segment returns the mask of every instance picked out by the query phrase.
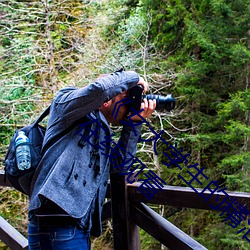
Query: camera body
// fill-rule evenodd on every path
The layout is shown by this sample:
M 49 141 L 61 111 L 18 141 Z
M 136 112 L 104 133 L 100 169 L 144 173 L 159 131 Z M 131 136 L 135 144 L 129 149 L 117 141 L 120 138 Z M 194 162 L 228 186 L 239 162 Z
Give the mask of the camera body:
M 145 97 L 147 100 L 151 100 L 156 99 L 156 110 L 161 111 L 165 111 L 165 110 L 169 112 L 175 107 L 175 100 L 171 93 L 166 96 L 156 95 L 144 95 L 142 94 L 143 90 L 143 88 L 141 85 L 137 85 L 129 89 L 129 98 L 133 101 L 128 104 L 129 108 L 133 108 L 135 111 L 139 111 L 140 109 L 141 103 Z

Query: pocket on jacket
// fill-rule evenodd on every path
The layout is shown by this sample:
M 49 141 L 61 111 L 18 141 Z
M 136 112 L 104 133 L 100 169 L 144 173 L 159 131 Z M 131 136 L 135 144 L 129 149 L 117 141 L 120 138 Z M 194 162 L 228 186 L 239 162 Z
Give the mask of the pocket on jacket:
M 92 197 L 96 184 L 91 177 L 91 171 L 93 170 L 86 165 L 79 162 L 79 160 L 75 159 L 71 164 L 71 168 L 68 169 L 67 178 L 66 176 L 65 181 L 64 183 L 65 187 L 75 198 L 79 200 L 83 198 L 84 199 L 86 199 L 86 194 L 88 197 Z
M 78 177 L 78 175 L 73 173 L 75 173 L 75 171 L 77 162 L 75 158 L 73 162 L 67 178 L 65 184 L 67 185 L 68 182 L 71 181 L 72 177 L 73 178 L 77 179 Z M 74 176 L 75 174 L 75 178 Z

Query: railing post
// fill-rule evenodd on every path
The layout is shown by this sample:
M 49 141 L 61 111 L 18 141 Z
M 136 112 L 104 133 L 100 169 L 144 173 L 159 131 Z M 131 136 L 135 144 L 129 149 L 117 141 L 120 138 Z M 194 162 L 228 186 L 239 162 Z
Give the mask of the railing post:
M 129 218 L 129 225 L 128 223 L 129 229 L 129 240 L 128 244 L 129 248 L 127 249 L 131 250 L 130 249 L 136 250 L 140 250 L 140 227 L 135 224 L 133 220 L 132 222 L 130 215 Z
M 126 181 L 125 176 L 119 175 L 118 173 L 114 173 L 110 175 L 110 189 L 112 208 L 113 231 L 114 243 L 114 250 L 139 250 L 140 248 L 139 228 L 130 220 L 128 203 L 128 199 Z

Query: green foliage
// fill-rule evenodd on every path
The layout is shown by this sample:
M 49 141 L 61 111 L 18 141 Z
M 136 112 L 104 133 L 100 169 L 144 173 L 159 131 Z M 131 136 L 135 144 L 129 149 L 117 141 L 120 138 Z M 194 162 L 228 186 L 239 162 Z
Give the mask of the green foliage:
M 154 49 L 147 54 L 146 63 L 147 74 L 157 71 L 161 73 L 170 69 L 174 71 L 177 76 L 172 89 L 177 96 L 182 96 L 178 99 L 177 113 L 182 108 L 181 117 L 171 120 L 175 127 L 180 129 L 187 128 L 185 132 L 179 132 L 176 137 L 164 138 L 172 143 L 178 142 L 178 148 L 184 147 L 184 153 L 190 153 L 189 164 L 199 163 L 200 167 L 205 167 L 205 173 L 210 179 L 218 182 L 221 187 L 226 187 L 230 190 L 248 191 L 249 145 L 250 128 L 249 111 L 249 69 L 250 53 L 248 47 L 249 1 L 181 1 L 175 0 L 167 1 L 157 1 L 141 0 L 139 6 L 130 12 L 130 16 L 126 18 L 122 17 L 119 21 L 120 25 L 116 33 L 127 46 L 123 47 L 130 51 L 125 55 L 130 56 L 131 51 L 135 52 L 135 48 L 144 51 L 140 46 L 145 40 L 140 29 L 136 28 L 139 22 L 136 15 L 138 13 L 139 20 L 145 20 L 141 26 L 148 25 L 147 42 L 148 48 L 153 45 Z M 189 177 L 185 169 L 181 170 L 175 167 L 167 167 L 163 164 L 166 159 L 163 152 L 171 153 L 162 143 L 158 141 L 158 159 L 161 166 L 161 177 L 171 185 L 187 185 L 177 176 L 181 174 L 185 179 Z M 210 249 L 230 249 L 238 247 L 246 247 L 247 243 L 240 239 L 235 232 L 232 238 L 233 231 L 221 232 L 215 239 L 221 239 L 213 243 L 207 240 L 201 241 Z M 215 235 L 216 229 L 225 224 L 211 212 L 210 217 L 203 223 L 201 228 L 197 229 L 197 235 L 202 234 L 206 231 L 206 240 Z M 177 218 L 173 217 L 173 221 L 182 228 L 187 227 L 187 222 L 181 223 Z M 163 126 L 167 133 L 174 134 L 171 127 Z M 157 51 L 157 62 L 150 55 Z M 198 225 L 203 220 L 205 215 L 197 218 Z M 141 61 L 136 57 L 135 64 L 140 66 Z M 193 187 L 201 187 L 200 183 L 194 183 Z M 203 188 L 209 183 L 203 179 Z M 183 214 L 188 217 L 190 213 L 184 210 Z M 160 125 L 154 120 L 157 129 Z M 131 40 L 131 33 L 135 39 Z M 213 217 L 214 221 L 210 224 Z
M 149 250 L 159 249 L 160 245 L 159 247 L 159 242 L 155 240 L 152 236 L 148 235 L 145 231 L 141 229 L 140 232 L 140 239 L 141 249 L 148 250 Z
M 182 170 L 173 165 L 168 168 L 165 164 L 168 160 L 164 152 L 171 155 L 170 149 L 159 139 L 156 144 L 157 156 L 152 142 L 140 142 L 138 156 L 150 169 L 157 172 L 168 185 L 187 186 L 178 175 L 190 180 L 186 166 L 198 163 L 200 168 L 204 167 L 209 180 L 201 179 L 202 185 L 197 182 L 192 186 L 203 188 L 212 180 L 217 181 L 221 188 L 225 187 L 229 190 L 249 192 L 250 142 L 250 115 L 249 64 L 250 59 L 249 38 L 250 4 L 249 0 L 192 0 L 171 0 L 167 1 L 155 0 L 127 0 L 94 2 L 89 1 L 87 7 L 80 1 L 67 1 L 59 4 L 49 0 L 47 9 L 39 2 L 17 2 L 13 0 L 0 2 L 1 11 L 6 14 L 0 21 L 0 96 L 1 125 L 0 130 L 2 148 L 0 153 L 4 154 L 10 136 L 19 123 L 26 123 L 34 118 L 34 109 L 45 101 L 50 101 L 53 93 L 65 84 L 82 85 L 82 80 L 99 72 L 106 73 L 124 66 L 128 69 L 135 69 L 151 82 L 150 92 L 157 94 L 173 93 L 177 100 L 177 107 L 173 113 L 157 113 L 151 119 L 150 123 L 157 132 L 165 130 L 161 137 L 171 145 L 177 143 L 179 151 L 183 147 L 183 154 L 190 154 L 187 165 L 182 164 Z M 162 215 L 210 249 L 248 249 L 248 241 L 241 239 L 242 235 L 237 233 L 247 222 L 241 223 L 240 228 L 233 229 L 216 211 L 200 211 L 165 206 Z M 23 221 L 16 208 L 25 201 L 23 197 L 11 191 L 8 199 L 3 201 L 2 215 L 9 219 L 13 213 L 13 221 Z M 142 249 L 160 249 L 159 244 L 141 230 Z M 97 248 L 112 240 L 109 226 L 105 235 L 107 241 L 101 238 Z M 144 139 L 154 138 L 154 134 L 144 126 L 142 133 Z M 7 193 L 1 193 L 5 198 Z
M 28 206 L 28 198 L 24 195 L 14 190 L 1 188 L 0 191 L 0 215 L 6 220 L 21 233 L 25 236 L 27 236 L 27 228 Z M 0 249 L 9 249 L 5 247 L 0 244 Z
M 51 100 L 54 93 L 65 84 L 75 85 L 79 78 L 76 75 L 77 70 L 81 69 L 85 62 L 82 58 L 84 42 L 84 38 L 89 28 L 85 16 L 88 12 L 87 7 L 80 1 L 66 1 L 62 3 L 57 1 L 19 1 L 12 0 L 0 2 L 1 15 L 0 24 L 0 134 L 1 137 L 0 142 L 1 146 L 0 153 L 0 169 L 4 169 L 4 158 L 7 151 L 7 147 L 15 129 L 22 127 L 34 121 L 44 108 Z M 27 236 L 27 232 L 28 198 L 20 193 L 8 188 L 0 188 L 0 212 L 3 217 L 22 233 Z M 0 249 L 7 249 L 1 241 Z

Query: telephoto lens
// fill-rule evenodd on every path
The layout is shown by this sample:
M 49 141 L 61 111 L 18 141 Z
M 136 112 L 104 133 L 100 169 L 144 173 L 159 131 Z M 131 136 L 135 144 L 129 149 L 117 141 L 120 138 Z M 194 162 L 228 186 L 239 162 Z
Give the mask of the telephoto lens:
M 175 100 L 171 93 L 166 95 L 168 96 L 155 95 L 151 95 L 151 94 L 149 95 L 144 95 L 141 97 L 148 99 L 146 100 L 151 100 L 156 99 L 156 110 L 161 111 L 165 111 L 165 110 L 169 112 L 173 109 L 174 109 L 175 105 Z
M 141 102 L 143 102 L 143 99 L 146 98 L 147 100 L 151 100 L 156 99 L 156 110 L 161 111 L 166 111 L 170 112 L 171 110 L 175 108 L 175 100 L 171 93 L 165 96 L 157 95 L 151 95 L 153 94 L 146 95 L 142 95 L 143 89 L 144 88 L 140 85 L 136 85 L 129 90 L 129 97 L 131 101 L 132 102 L 128 103 L 128 107 L 132 110 L 138 111 L 140 110 Z

